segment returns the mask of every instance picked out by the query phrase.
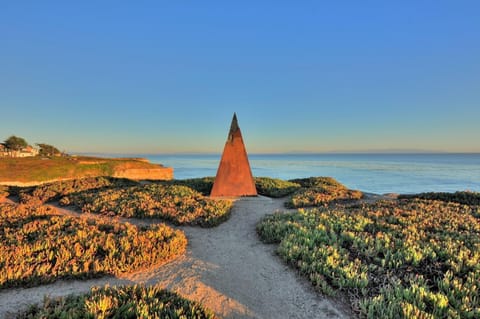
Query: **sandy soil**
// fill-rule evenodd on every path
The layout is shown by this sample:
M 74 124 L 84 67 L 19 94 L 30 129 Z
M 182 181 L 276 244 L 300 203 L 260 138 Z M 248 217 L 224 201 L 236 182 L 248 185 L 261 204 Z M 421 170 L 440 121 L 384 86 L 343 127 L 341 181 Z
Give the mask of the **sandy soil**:
M 261 243 L 256 234 L 255 225 L 264 215 L 283 208 L 283 200 L 274 200 L 263 197 L 256 198 L 242 198 L 236 202 L 230 220 L 215 228 L 207 229 L 192 227 L 181 227 L 185 232 L 189 241 L 186 254 L 167 264 L 151 269 L 115 278 L 111 277 L 81 281 L 61 281 L 48 285 L 24 289 L 11 289 L 0 291 L 0 318 L 14 318 L 13 313 L 32 303 L 41 302 L 45 295 L 53 297 L 88 291 L 93 286 L 144 283 L 148 285 L 157 285 L 175 291 L 188 298 L 201 302 L 222 318 L 348 318 L 348 312 L 343 310 L 341 306 L 315 292 L 311 286 L 278 258 L 275 254 L 275 246 Z M 71 211 L 59 209 L 59 213 L 77 215 Z M 136 224 L 144 224 L 146 221 L 128 220 Z

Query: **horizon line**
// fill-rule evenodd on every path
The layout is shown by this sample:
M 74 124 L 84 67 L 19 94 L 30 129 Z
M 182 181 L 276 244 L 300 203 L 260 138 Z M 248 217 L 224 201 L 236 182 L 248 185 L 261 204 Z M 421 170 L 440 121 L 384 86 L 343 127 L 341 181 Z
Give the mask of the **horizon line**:
M 480 151 L 446 151 L 412 150 L 353 150 L 351 151 L 296 151 L 274 152 L 249 152 L 249 155 L 308 155 L 323 154 L 325 155 L 332 154 L 393 154 L 446 154 L 480 154 Z M 110 155 L 114 156 L 139 155 L 191 155 L 221 155 L 223 152 L 218 152 L 182 151 L 177 152 L 66 152 L 75 155 Z

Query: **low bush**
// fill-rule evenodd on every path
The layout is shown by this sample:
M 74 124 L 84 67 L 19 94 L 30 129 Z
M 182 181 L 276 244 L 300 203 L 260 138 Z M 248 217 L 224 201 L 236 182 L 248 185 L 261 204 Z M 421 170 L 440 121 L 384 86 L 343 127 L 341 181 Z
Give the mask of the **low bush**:
M 285 204 L 286 207 L 292 208 L 296 208 L 316 206 L 324 206 L 336 200 L 336 202 L 360 199 L 363 197 L 363 193 L 356 190 L 350 190 L 342 184 L 330 177 L 312 177 L 308 178 L 290 180 L 302 186 L 302 188 L 293 194 Z
M 480 192 L 475 192 L 463 191 L 461 192 L 450 193 L 444 192 L 431 192 L 407 195 L 400 195 L 398 199 L 407 199 L 416 198 L 430 200 L 439 200 L 449 202 L 453 202 L 468 205 L 480 205 Z
M 290 182 L 298 184 L 302 187 L 307 188 L 321 187 L 322 188 L 329 188 L 338 189 L 345 188 L 345 186 L 331 177 L 308 177 L 310 178 L 305 178 L 295 179 L 289 180 Z
M 301 209 L 295 213 L 270 215 L 256 226 L 261 240 L 270 243 L 279 243 L 278 253 L 287 263 L 296 268 L 316 287 L 325 293 L 332 294 L 339 290 L 350 294 L 352 308 L 363 317 L 374 318 L 480 318 L 479 284 L 480 280 L 480 219 L 476 216 L 475 207 L 437 201 L 404 200 L 397 202 L 386 201 L 345 210 L 335 210 L 324 208 L 305 210 Z
M 361 199 L 363 197 L 363 193 L 361 191 L 353 190 L 336 190 L 338 191 L 327 190 L 320 188 L 309 188 L 307 189 L 302 189 L 293 194 L 291 198 L 285 203 L 286 207 L 291 208 L 296 208 L 316 206 L 322 206 L 327 205 L 332 202 L 339 202 L 344 201 Z
M 60 181 L 22 189 L 18 193 L 20 202 L 25 204 L 34 205 L 40 205 L 49 201 L 58 200 L 63 196 L 74 193 L 92 189 L 99 189 L 109 187 L 117 187 L 138 185 L 138 183 L 127 179 L 119 179 L 107 177 L 93 177 L 91 178 L 87 178 L 72 180 Z
M 279 198 L 284 197 L 290 195 L 296 191 L 300 188 L 300 184 L 292 182 L 279 179 L 275 179 L 266 177 L 256 177 L 255 180 L 256 187 L 258 194 L 263 195 L 268 197 Z
M 71 296 L 53 299 L 47 298 L 43 304 L 31 306 L 29 310 L 17 316 L 17 319 L 28 319 L 73 318 L 83 319 L 128 318 L 147 318 L 196 319 L 211 319 L 215 318 L 213 313 L 198 303 L 183 298 L 177 294 L 154 286 L 150 287 L 137 285 L 133 286 L 108 287 L 100 288 L 92 288 L 89 293 L 77 296 Z
M 216 200 L 207 198 L 200 193 L 186 186 L 153 184 L 117 189 L 110 189 L 82 192 L 63 198 L 59 203 L 63 205 L 69 205 L 73 204 L 81 208 L 84 213 L 94 213 L 125 217 L 148 218 L 160 218 L 178 224 L 198 225 L 208 227 L 214 226 L 224 221 L 228 218 L 232 205 L 231 201 L 221 200 Z
M 181 254 L 185 251 L 187 241 L 182 231 L 172 229 L 164 224 L 140 228 L 133 225 L 99 221 L 55 215 L 56 211 L 47 206 L 36 207 L 3 203 L 0 207 L 0 288 L 20 286 L 32 286 L 53 281 L 62 278 L 79 278 L 96 277 L 107 274 L 117 274 L 131 271 L 163 262 Z
M 175 180 L 166 182 L 167 184 L 172 185 L 186 186 L 191 188 L 201 193 L 205 196 L 209 196 L 213 187 L 213 182 L 214 184 L 215 177 L 205 177 L 201 178 L 196 178 L 179 180 Z
M 92 288 L 89 293 L 77 296 L 71 296 L 53 299 L 47 298 L 42 305 L 36 305 L 32 306 L 25 312 L 17 316 L 17 319 L 42 319 L 65 318 L 92 319 L 121 318 L 149 318 L 158 319 L 162 318 L 179 319 L 211 319 L 215 318 L 214 314 L 209 310 L 206 309 L 198 303 L 183 298 L 177 294 L 154 286 L 150 287 L 136 285 L 134 286 L 107 287 L 101 288 Z
M 256 177 L 255 182 L 258 193 L 265 196 L 277 198 L 289 195 L 300 188 L 299 184 L 294 183 L 287 181 L 265 177 Z M 206 177 L 202 178 L 196 178 L 180 180 L 166 181 L 159 182 L 159 184 L 166 185 L 170 185 L 187 186 L 201 193 L 205 196 L 209 196 L 213 187 L 215 177 Z

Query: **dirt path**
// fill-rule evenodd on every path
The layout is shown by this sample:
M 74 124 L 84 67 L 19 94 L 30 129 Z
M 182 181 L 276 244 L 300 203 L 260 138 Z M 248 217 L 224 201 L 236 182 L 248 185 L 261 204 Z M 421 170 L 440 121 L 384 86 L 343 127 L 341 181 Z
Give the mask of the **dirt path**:
M 274 246 L 262 244 L 256 234 L 255 225 L 264 215 L 282 208 L 283 201 L 259 197 L 239 199 L 236 203 L 230 219 L 216 228 L 206 229 L 191 227 L 181 227 L 185 232 L 189 241 L 186 254 L 170 263 L 150 270 L 130 274 L 120 278 L 106 278 L 84 281 L 60 281 L 53 284 L 26 289 L 10 289 L 0 292 L 0 318 L 14 318 L 11 314 L 31 303 L 42 301 L 44 295 L 57 296 L 88 291 L 93 286 L 144 283 L 148 285 L 158 284 L 162 287 L 175 291 L 188 298 L 199 301 L 211 309 L 222 318 L 342 318 L 348 317 L 338 306 L 314 292 L 309 283 L 302 279 L 275 255 Z M 73 214 L 60 209 L 59 212 Z M 133 224 L 140 221 L 130 220 Z

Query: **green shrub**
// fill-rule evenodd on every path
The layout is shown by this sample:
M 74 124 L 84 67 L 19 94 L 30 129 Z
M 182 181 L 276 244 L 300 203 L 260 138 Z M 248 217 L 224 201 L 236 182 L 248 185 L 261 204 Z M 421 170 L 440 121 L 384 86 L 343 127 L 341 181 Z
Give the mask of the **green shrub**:
M 302 220 L 302 215 L 295 213 L 276 213 L 271 215 L 267 215 L 256 227 L 257 233 L 263 242 L 269 244 L 279 244 L 283 240 L 286 235 L 291 233 L 299 224 Z
M 255 180 L 256 187 L 258 194 L 270 197 L 277 198 L 284 197 L 293 193 L 300 188 L 299 184 L 279 179 L 275 179 L 266 177 L 256 177 Z
M 33 205 L 40 205 L 49 201 L 59 200 L 62 196 L 90 189 L 99 189 L 109 187 L 117 187 L 138 185 L 138 183 L 127 179 L 119 179 L 107 177 L 94 177 L 90 178 L 87 178 L 49 183 L 34 187 L 29 187 L 19 191 L 19 198 L 21 203 Z
M 215 177 L 205 177 L 201 178 L 196 178 L 179 180 L 175 180 L 166 182 L 168 184 L 173 185 L 186 186 L 191 188 L 201 193 L 205 196 L 209 196 L 213 187 L 213 182 L 214 184 Z
M 131 187 L 119 189 L 111 189 L 88 191 L 76 194 L 63 198 L 59 204 L 68 205 L 73 204 L 81 208 L 84 213 L 94 213 L 125 217 L 148 218 L 160 218 L 178 224 L 198 225 L 208 227 L 214 226 L 224 221 L 228 218 L 232 205 L 231 201 L 210 199 L 205 197 L 200 193 L 185 186 L 153 184 Z
M 50 282 L 62 278 L 79 278 L 96 277 L 107 274 L 118 274 L 161 263 L 181 254 L 185 251 L 187 241 L 182 231 L 173 229 L 163 224 L 147 227 L 138 228 L 127 223 L 104 222 L 57 215 L 53 208 L 44 206 L 38 207 L 2 203 L 0 207 L 0 288 L 19 286 L 32 286 Z
M 92 319 L 119 318 L 149 318 L 158 319 L 162 318 L 179 319 L 211 319 L 215 318 L 214 314 L 196 302 L 190 301 L 179 296 L 178 294 L 161 289 L 157 287 L 147 287 L 136 285 L 134 286 L 107 287 L 101 288 L 92 288 L 89 293 L 78 296 L 71 296 L 54 299 L 46 299 L 44 303 L 40 306 L 31 306 L 29 310 L 17 316 L 17 319 L 42 319 L 65 318 Z
M 308 188 L 318 187 L 325 188 L 332 187 L 330 188 L 338 189 L 345 188 L 345 186 L 334 179 L 335 178 L 329 177 L 311 177 L 307 178 L 293 179 L 289 181 L 300 185 L 301 187 Z
M 363 318 L 478 318 L 480 314 L 480 300 L 478 296 L 480 277 L 480 219 L 474 216 L 475 207 L 437 201 L 405 200 L 397 202 L 386 201 L 345 210 L 334 210 L 326 208 L 303 210 L 289 214 L 276 214 L 268 216 L 256 227 L 262 241 L 279 243 L 278 253 L 288 263 L 297 269 L 324 293 L 331 294 L 338 290 L 346 291 L 351 297 L 352 310 L 358 311 Z
M 265 196 L 277 198 L 286 196 L 291 194 L 295 191 L 300 188 L 300 185 L 292 182 L 265 177 L 256 177 L 255 182 L 258 193 Z M 202 178 L 197 178 L 178 180 L 156 182 L 157 184 L 166 185 L 170 185 L 187 186 L 201 193 L 206 196 L 209 196 L 213 187 L 215 177 L 204 177 Z
M 312 177 L 308 178 L 291 180 L 291 181 L 299 184 L 303 187 L 293 194 L 285 204 L 286 207 L 293 208 L 297 208 L 315 206 L 322 206 L 327 205 L 331 202 L 336 201 L 343 201 L 360 199 L 364 196 L 362 192 L 355 190 L 350 190 L 334 179 L 330 177 Z
M 461 204 L 470 205 L 480 205 L 480 192 L 475 192 L 464 191 L 460 192 L 451 193 L 443 192 L 432 192 L 407 195 L 400 195 L 398 199 L 407 199 L 416 198 L 430 200 L 439 200 L 449 202 L 453 202 Z
M 363 197 L 363 193 L 359 191 L 355 190 L 343 190 L 335 191 L 327 190 L 320 188 L 310 188 L 306 189 L 302 189 L 293 194 L 289 200 L 285 204 L 286 207 L 291 208 L 296 208 L 327 205 L 332 202 L 344 201 L 361 199 Z

